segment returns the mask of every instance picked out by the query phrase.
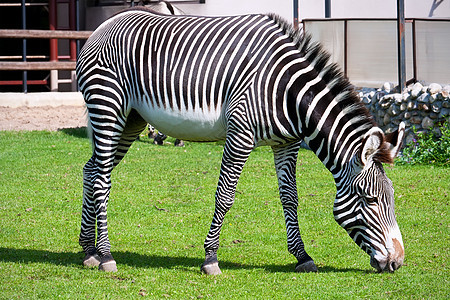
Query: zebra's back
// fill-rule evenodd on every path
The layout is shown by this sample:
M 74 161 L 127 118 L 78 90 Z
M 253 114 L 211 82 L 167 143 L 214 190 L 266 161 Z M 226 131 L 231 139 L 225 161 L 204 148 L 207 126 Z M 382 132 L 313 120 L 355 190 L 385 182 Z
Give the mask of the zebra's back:
M 88 87 L 102 76 L 102 80 L 111 81 L 110 88 L 120 90 L 119 94 L 130 102 L 125 103 L 127 109 L 135 108 L 144 119 L 168 135 L 188 140 L 217 140 L 225 138 L 227 113 L 230 107 L 235 107 L 244 97 L 261 73 L 261 66 L 265 64 L 282 30 L 266 15 L 252 15 L 225 17 L 168 16 L 142 10 L 130 10 L 118 14 L 101 25 L 89 39 L 81 52 L 77 68 L 80 86 L 88 103 L 90 98 Z

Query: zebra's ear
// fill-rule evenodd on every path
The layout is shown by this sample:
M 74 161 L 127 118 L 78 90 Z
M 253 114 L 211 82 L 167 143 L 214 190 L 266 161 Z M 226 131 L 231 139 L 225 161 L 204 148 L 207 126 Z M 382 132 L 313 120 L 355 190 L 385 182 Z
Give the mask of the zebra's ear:
M 401 148 L 403 139 L 404 138 L 405 128 L 405 124 L 406 123 L 402 122 L 399 125 L 399 129 L 392 133 L 386 135 L 386 142 L 388 145 L 390 153 L 391 158 L 394 159 L 398 154 Z
M 365 135 L 362 142 L 362 146 L 360 154 L 361 161 L 365 166 L 369 160 L 372 159 L 375 154 L 379 151 L 383 144 L 384 139 L 384 135 L 383 131 L 379 128 L 378 127 L 374 127 L 368 131 Z

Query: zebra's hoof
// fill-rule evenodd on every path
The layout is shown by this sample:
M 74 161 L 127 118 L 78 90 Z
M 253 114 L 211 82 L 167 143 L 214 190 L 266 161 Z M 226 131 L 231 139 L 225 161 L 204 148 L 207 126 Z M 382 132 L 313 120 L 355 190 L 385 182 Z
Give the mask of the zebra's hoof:
M 87 267 L 97 267 L 99 266 L 101 261 L 100 262 L 100 257 L 96 254 L 90 255 L 92 254 L 87 254 L 83 260 L 83 265 Z
M 117 270 L 116 262 L 114 260 L 110 260 L 110 261 L 100 263 L 99 268 L 100 271 L 111 272 L 116 272 Z
M 176 139 L 174 143 L 174 146 L 179 147 L 183 147 L 185 146 L 183 141 L 178 139 Z
M 219 267 L 217 261 L 216 263 L 208 264 L 209 265 L 204 265 L 201 267 L 201 271 L 206 274 L 209 275 L 218 275 L 222 274 L 222 273 Z
M 310 260 L 301 264 L 297 264 L 295 268 L 295 271 L 301 273 L 318 272 L 317 266 L 315 264 L 313 260 Z

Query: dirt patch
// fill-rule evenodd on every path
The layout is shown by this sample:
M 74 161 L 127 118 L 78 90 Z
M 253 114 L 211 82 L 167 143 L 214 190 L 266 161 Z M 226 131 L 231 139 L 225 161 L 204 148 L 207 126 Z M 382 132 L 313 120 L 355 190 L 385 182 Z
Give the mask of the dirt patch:
M 44 130 L 55 131 L 66 128 L 86 127 L 86 116 L 85 107 L 81 106 L 63 106 L 55 107 L 45 106 L 43 107 L 20 107 L 16 108 L 0 107 L 0 130 L 7 130 L 16 131 L 25 130 L 29 131 L 34 130 Z

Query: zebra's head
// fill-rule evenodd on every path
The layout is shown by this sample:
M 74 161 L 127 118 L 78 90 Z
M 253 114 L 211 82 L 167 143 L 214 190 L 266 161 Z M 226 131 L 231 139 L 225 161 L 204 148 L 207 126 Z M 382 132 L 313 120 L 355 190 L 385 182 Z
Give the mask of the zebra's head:
M 334 206 L 334 213 L 335 219 L 348 233 L 358 246 L 370 255 L 370 264 L 379 271 L 385 271 L 392 272 L 401 267 L 404 259 L 404 248 L 401 233 L 397 224 L 394 211 L 394 189 L 391 181 L 386 175 L 381 163 L 392 163 L 399 152 L 405 129 L 405 125 L 401 123 L 398 131 L 385 136 L 383 132 L 377 127 L 373 128 L 363 137 L 360 151 L 351 162 L 346 170 L 345 174 L 337 183 L 337 194 Z

